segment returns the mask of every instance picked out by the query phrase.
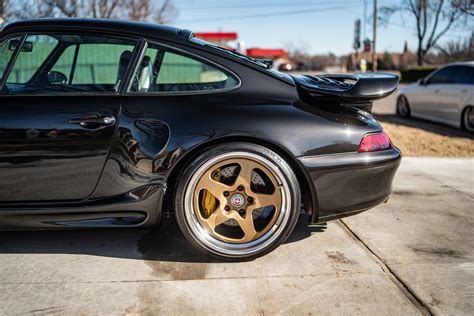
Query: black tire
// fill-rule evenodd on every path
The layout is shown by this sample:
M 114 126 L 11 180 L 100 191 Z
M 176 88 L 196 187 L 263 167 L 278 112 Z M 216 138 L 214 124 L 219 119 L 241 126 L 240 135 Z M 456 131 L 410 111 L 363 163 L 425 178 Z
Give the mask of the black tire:
M 474 114 L 474 106 L 468 106 L 463 110 L 461 118 L 461 124 L 462 128 L 471 133 L 474 133 L 474 123 L 472 119 L 472 117 Z
M 223 260 L 232 261 L 241 261 L 252 260 L 270 252 L 279 246 L 290 236 L 297 222 L 301 206 L 301 196 L 299 184 L 293 171 L 286 161 L 274 151 L 259 145 L 248 143 L 226 143 L 209 148 L 196 156 L 187 165 L 182 171 L 178 179 L 174 200 L 177 222 L 184 235 L 191 244 L 199 250 Z M 274 211 L 272 217 L 285 218 L 280 225 L 276 225 L 262 236 L 247 243 L 234 244 L 220 240 L 214 236 L 217 227 L 210 233 L 208 227 L 206 231 L 207 235 L 203 234 L 203 229 L 199 228 L 199 219 L 195 212 L 195 204 L 189 200 L 199 199 L 200 194 L 195 183 L 200 183 L 195 181 L 210 170 L 202 171 L 206 164 L 211 166 L 211 171 L 216 166 L 214 162 L 229 156 L 231 160 L 240 159 L 248 159 L 248 155 L 256 159 L 260 159 L 275 172 L 275 179 L 279 179 L 277 194 L 286 194 L 285 199 L 280 198 L 281 208 L 277 215 L 276 206 L 271 206 Z M 249 209 L 253 219 L 255 210 L 250 205 Z M 241 251 L 226 247 L 240 247 Z M 250 171 L 251 175 L 254 176 L 254 171 Z M 240 177 L 240 168 L 237 175 Z M 240 179 L 236 178 L 235 183 Z M 257 243 L 262 239 L 261 244 Z M 268 238 L 263 241 L 263 237 Z M 249 246 L 255 244 L 253 248 Z
M 401 95 L 397 100 L 397 106 L 396 110 L 398 115 L 402 117 L 407 118 L 411 116 L 411 112 L 409 103 L 407 98 L 403 95 Z

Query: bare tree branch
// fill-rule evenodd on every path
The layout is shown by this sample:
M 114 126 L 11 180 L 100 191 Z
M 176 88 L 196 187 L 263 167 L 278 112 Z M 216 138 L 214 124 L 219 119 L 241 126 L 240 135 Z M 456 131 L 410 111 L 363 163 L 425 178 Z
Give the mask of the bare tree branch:
M 5 3 L 5 11 L 6 20 L 11 21 L 37 17 L 79 17 L 83 18 L 87 17 L 98 18 L 123 18 L 138 21 L 154 21 L 160 23 L 168 23 L 176 16 L 177 11 L 173 4 L 172 0 L 3 0 Z
M 453 5 L 453 1 L 468 1 L 466 0 L 454 0 L 450 1 L 442 0 L 404 0 L 401 5 L 383 7 L 380 12 L 387 24 L 395 12 L 406 13 L 413 18 L 415 23 L 418 42 L 417 55 L 417 61 L 419 65 L 423 64 L 428 53 L 446 33 L 458 23 L 459 19 L 464 13 L 458 6 Z

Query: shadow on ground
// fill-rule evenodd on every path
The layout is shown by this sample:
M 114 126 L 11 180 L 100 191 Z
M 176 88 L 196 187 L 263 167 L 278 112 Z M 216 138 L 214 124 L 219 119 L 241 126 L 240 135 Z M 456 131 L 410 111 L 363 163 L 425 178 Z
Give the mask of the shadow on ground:
M 0 254 L 81 254 L 141 260 L 184 262 L 219 262 L 219 261 L 194 249 L 185 239 L 174 220 L 165 220 L 160 227 L 152 229 L 104 229 L 57 231 L 16 231 L 0 232 Z M 294 231 L 286 243 L 296 242 L 310 236 L 314 233 L 322 232 L 327 228 L 325 224 L 314 227 L 307 227 L 308 215 L 301 214 Z
M 445 136 L 461 138 L 474 140 L 474 134 L 446 125 L 438 123 L 430 122 L 422 119 L 412 118 L 403 118 L 397 115 L 393 114 L 373 114 L 374 118 L 379 121 L 383 123 L 390 123 L 421 129 L 430 132 Z

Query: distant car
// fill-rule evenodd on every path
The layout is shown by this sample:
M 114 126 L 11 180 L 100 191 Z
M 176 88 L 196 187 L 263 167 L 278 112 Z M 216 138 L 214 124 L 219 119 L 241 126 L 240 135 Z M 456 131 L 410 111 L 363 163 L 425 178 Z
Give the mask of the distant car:
M 457 128 L 464 128 L 470 132 L 474 132 L 474 61 L 468 62 L 459 62 L 443 66 L 417 82 L 409 85 L 400 89 L 397 101 L 397 112 L 400 116 L 405 117 L 411 116 L 425 119 L 450 125 Z
M 311 216 L 311 224 L 356 214 L 386 201 L 391 191 L 392 181 L 401 159 L 400 151 L 393 145 L 380 124 L 367 112 L 373 100 L 389 95 L 397 88 L 398 76 L 386 74 L 318 76 L 292 76 L 278 72 L 264 63 L 195 38 L 191 31 L 146 23 L 104 20 L 60 19 L 42 19 L 8 24 L 0 38 L 0 229 L 44 229 L 110 227 L 139 227 L 156 225 L 164 214 L 174 214 L 186 238 L 196 247 L 220 258 L 235 260 L 254 258 L 269 252 L 287 239 L 295 226 L 302 206 Z

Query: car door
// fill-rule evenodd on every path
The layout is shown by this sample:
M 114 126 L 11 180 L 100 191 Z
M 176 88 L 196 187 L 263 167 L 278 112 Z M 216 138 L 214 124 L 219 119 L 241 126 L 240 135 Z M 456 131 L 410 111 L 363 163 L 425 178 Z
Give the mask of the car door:
M 439 120 L 440 116 L 439 111 L 440 97 L 445 91 L 449 90 L 452 79 L 453 68 L 449 66 L 440 69 L 425 80 L 423 84 L 420 87 L 420 94 L 418 98 L 417 107 L 418 115 L 427 118 L 435 120 Z
M 103 169 L 120 114 L 121 98 L 117 92 L 125 73 L 136 45 L 135 41 L 95 35 L 64 33 L 49 33 L 18 36 L 4 40 L 0 45 L 0 60 L 7 60 L 1 84 L 0 105 L 0 203 L 13 203 L 81 200 L 87 198 L 94 190 Z
M 451 66 L 452 70 L 449 83 L 442 85 L 439 90 L 439 100 L 436 111 L 432 115 L 436 115 L 445 122 L 455 125 L 460 125 L 462 111 L 469 96 L 470 89 L 472 89 L 472 85 L 470 85 L 472 72 L 474 67 L 472 67 L 461 65 L 455 65 Z

